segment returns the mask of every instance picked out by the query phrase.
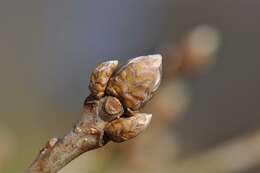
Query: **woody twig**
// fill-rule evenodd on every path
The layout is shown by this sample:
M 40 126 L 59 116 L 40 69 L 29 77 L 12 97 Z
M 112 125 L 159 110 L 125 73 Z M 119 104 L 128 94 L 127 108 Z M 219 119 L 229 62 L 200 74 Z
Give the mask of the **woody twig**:
M 117 142 L 123 142 L 135 137 L 145 130 L 151 121 L 152 116 L 153 115 L 139 112 L 140 108 L 148 102 L 158 88 L 161 80 L 161 69 L 162 59 L 160 55 L 150 55 L 135 58 L 129 61 L 125 66 L 117 69 L 118 61 L 108 61 L 98 65 L 91 75 L 89 87 L 91 94 L 86 99 L 83 108 L 82 114 L 80 119 L 73 129 L 61 139 L 55 138 L 50 139 L 45 146 L 40 152 L 35 160 L 28 169 L 28 173 L 54 173 L 60 170 L 71 161 L 83 153 L 103 146 L 110 141 Z

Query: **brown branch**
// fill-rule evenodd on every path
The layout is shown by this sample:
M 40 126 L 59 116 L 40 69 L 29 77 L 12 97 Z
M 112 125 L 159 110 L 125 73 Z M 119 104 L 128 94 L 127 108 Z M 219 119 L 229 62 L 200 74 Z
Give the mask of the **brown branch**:
M 31 166 L 28 172 L 32 173 L 41 172 L 56 172 L 81 154 L 92 149 L 98 148 L 99 147 L 106 142 L 105 141 L 102 136 L 102 129 L 97 128 L 102 126 L 103 122 L 95 119 L 96 115 L 96 112 L 99 112 L 99 102 L 94 103 L 89 103 L 84 106 L 84 110 L 82 114 L 82 118 L 72 130 L 60 140 L 53 138 L 49 140 L 44 148 L 40 152 L 38 156 Z
M 121 142 L 134 138 L 147 128 L 151 119 L 151 114 L 139 113 L 138 111 L 152 96 L 159 86 L 161 78 L 161 55 L 149 55 L 132 59 L 129 63 L 121 68 L 115 73 L 114 72 L 117 66 L 117 61 L 109 61 L 101 64 L 92 72 L 89 88 L 90 86 L 91 95 L 86 99 L 80 120 L 69 133 L 65 135 L 62 139 L 53 138 L 49 140 L 44 148 L 40 152 L 35 160 L 28 169 L 28 173 L 55 173 L 81 154 L 93 149 L 103 146 L 110 141 Z

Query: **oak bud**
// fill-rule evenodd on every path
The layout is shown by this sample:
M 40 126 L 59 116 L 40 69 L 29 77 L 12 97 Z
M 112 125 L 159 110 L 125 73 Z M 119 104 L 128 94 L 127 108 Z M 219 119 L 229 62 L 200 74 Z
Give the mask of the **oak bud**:
M 135 113 L 137 114 L 131 117 L 125 118 L 122 117 L 111 122 L 106 125 L 104 129 L 105 133 L 109 138 L 110 139 L 115 142 L 123 142 L 130 139 L 134 138 L 146 129 L 150 123 L 152 116 L 151 114 L 139 113 Z
M 101 98 L 103 96 L 109 80 L 116 68 L 118 64 L 118 61 L 114 60 L 116 61 L 107 61 L 98 65 L 94 71 L 92 73 L 90 77 L 90 81 L 89 88 L 93 96 L 97 98 Z
M 161 55 L 149 55 L 147 56 L 143 56 L 135 58 L 129 61 L 127 65 L 123 66 L 116 74 L 112 76 L 108 83 L 107 93 L 119 98 L 122 102 L 124 106 L 133 110 L 137 110 L 143 106 L 152 96 L 154 92 L 158 89 L 161 79 L 161 71 L 162 59 Z
M 111 96 L 108 96 L 104 97 L 103 109 L 100 113 L 100 117 L 105 121 L 110 121 L 120 117 L 123 114 L 124 110 L 124 109 L 121 103 L 116 97 Z

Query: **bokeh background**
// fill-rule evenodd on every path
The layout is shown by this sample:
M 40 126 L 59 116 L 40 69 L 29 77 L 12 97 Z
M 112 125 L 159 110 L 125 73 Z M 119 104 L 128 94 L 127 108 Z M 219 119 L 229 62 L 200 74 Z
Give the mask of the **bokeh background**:
M 23 172 L 35 157 L 38 151 L 50 137 L 61 136 L 67 132 L 78 119 L 83 101 L 89 92 L 87 88 L 90 73 L 98 63 L 110 59 L 118 59 L 123 62 L 132 57 L 149 54 L 160 53 L 164 56 L 165 75 L 162 86 L 153 102 L 147 105 L 145 110 L 154 114 L 153 124 L 139 137 L 123 144 L 111 144 L 98 150 L 87 153 L 75 160 L 61 172 L 65 173 L 70 172 L 80 173 L 87 172 L 96 173 L 107 172 L 165 172 L 224 173 L 228 172 L 243 173 L 260 173 L 260 112 L 259 108 L 260 94 L 259 66 L 260 62 L 260 0 L 220 0 L 216 1 L 202 0 L 129 0 L 125 1 L 115 0 L 106 1 L 74 0 L 39 1 L 31 0 L 0 0 L 0 144 L 0 173 L 16 173 Z

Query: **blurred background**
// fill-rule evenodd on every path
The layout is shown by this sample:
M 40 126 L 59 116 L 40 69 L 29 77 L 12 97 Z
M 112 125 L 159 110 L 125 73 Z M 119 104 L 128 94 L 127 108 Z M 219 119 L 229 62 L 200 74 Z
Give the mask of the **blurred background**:
M 60 137 L 68 131 L 78 119 L 85 96 L 89 95 L 88 86 L 89 75 L 98 63 L 110 59 L 119 59 L 121 63 L 130 58 L 142 55 L 161 53 L 164 58 L 164 73 L 163 82 L 159 91 L 151 103 L 146 106 L 144 111 L 153 113 L 153 122 L 146 132 L 131 141 L 120 144 L 111 143 L 102 148 L 83 155 L 75 160 L 60 172 L 91 173 L 129 172 L 146 173 L 170 172 L 181 173 L 260 173 L 260 112 L 259 108 L 260 94 L 259 90 L 260 84 L 259 76 L 260 54 L 259 50 L 260 40 L 260 0 L 220 0 L 216 1 L 200 0 L 145 0 L 141 1 L 133 0 L 122 1 L 118 0 L 103 1 L 77 0 L 73 1 L 63 0 L 49 1 L 19 0 L 0 0 L 0 149 L 0 173 L 17 173 L 24 172 L 48 138 L 56 136 Z

